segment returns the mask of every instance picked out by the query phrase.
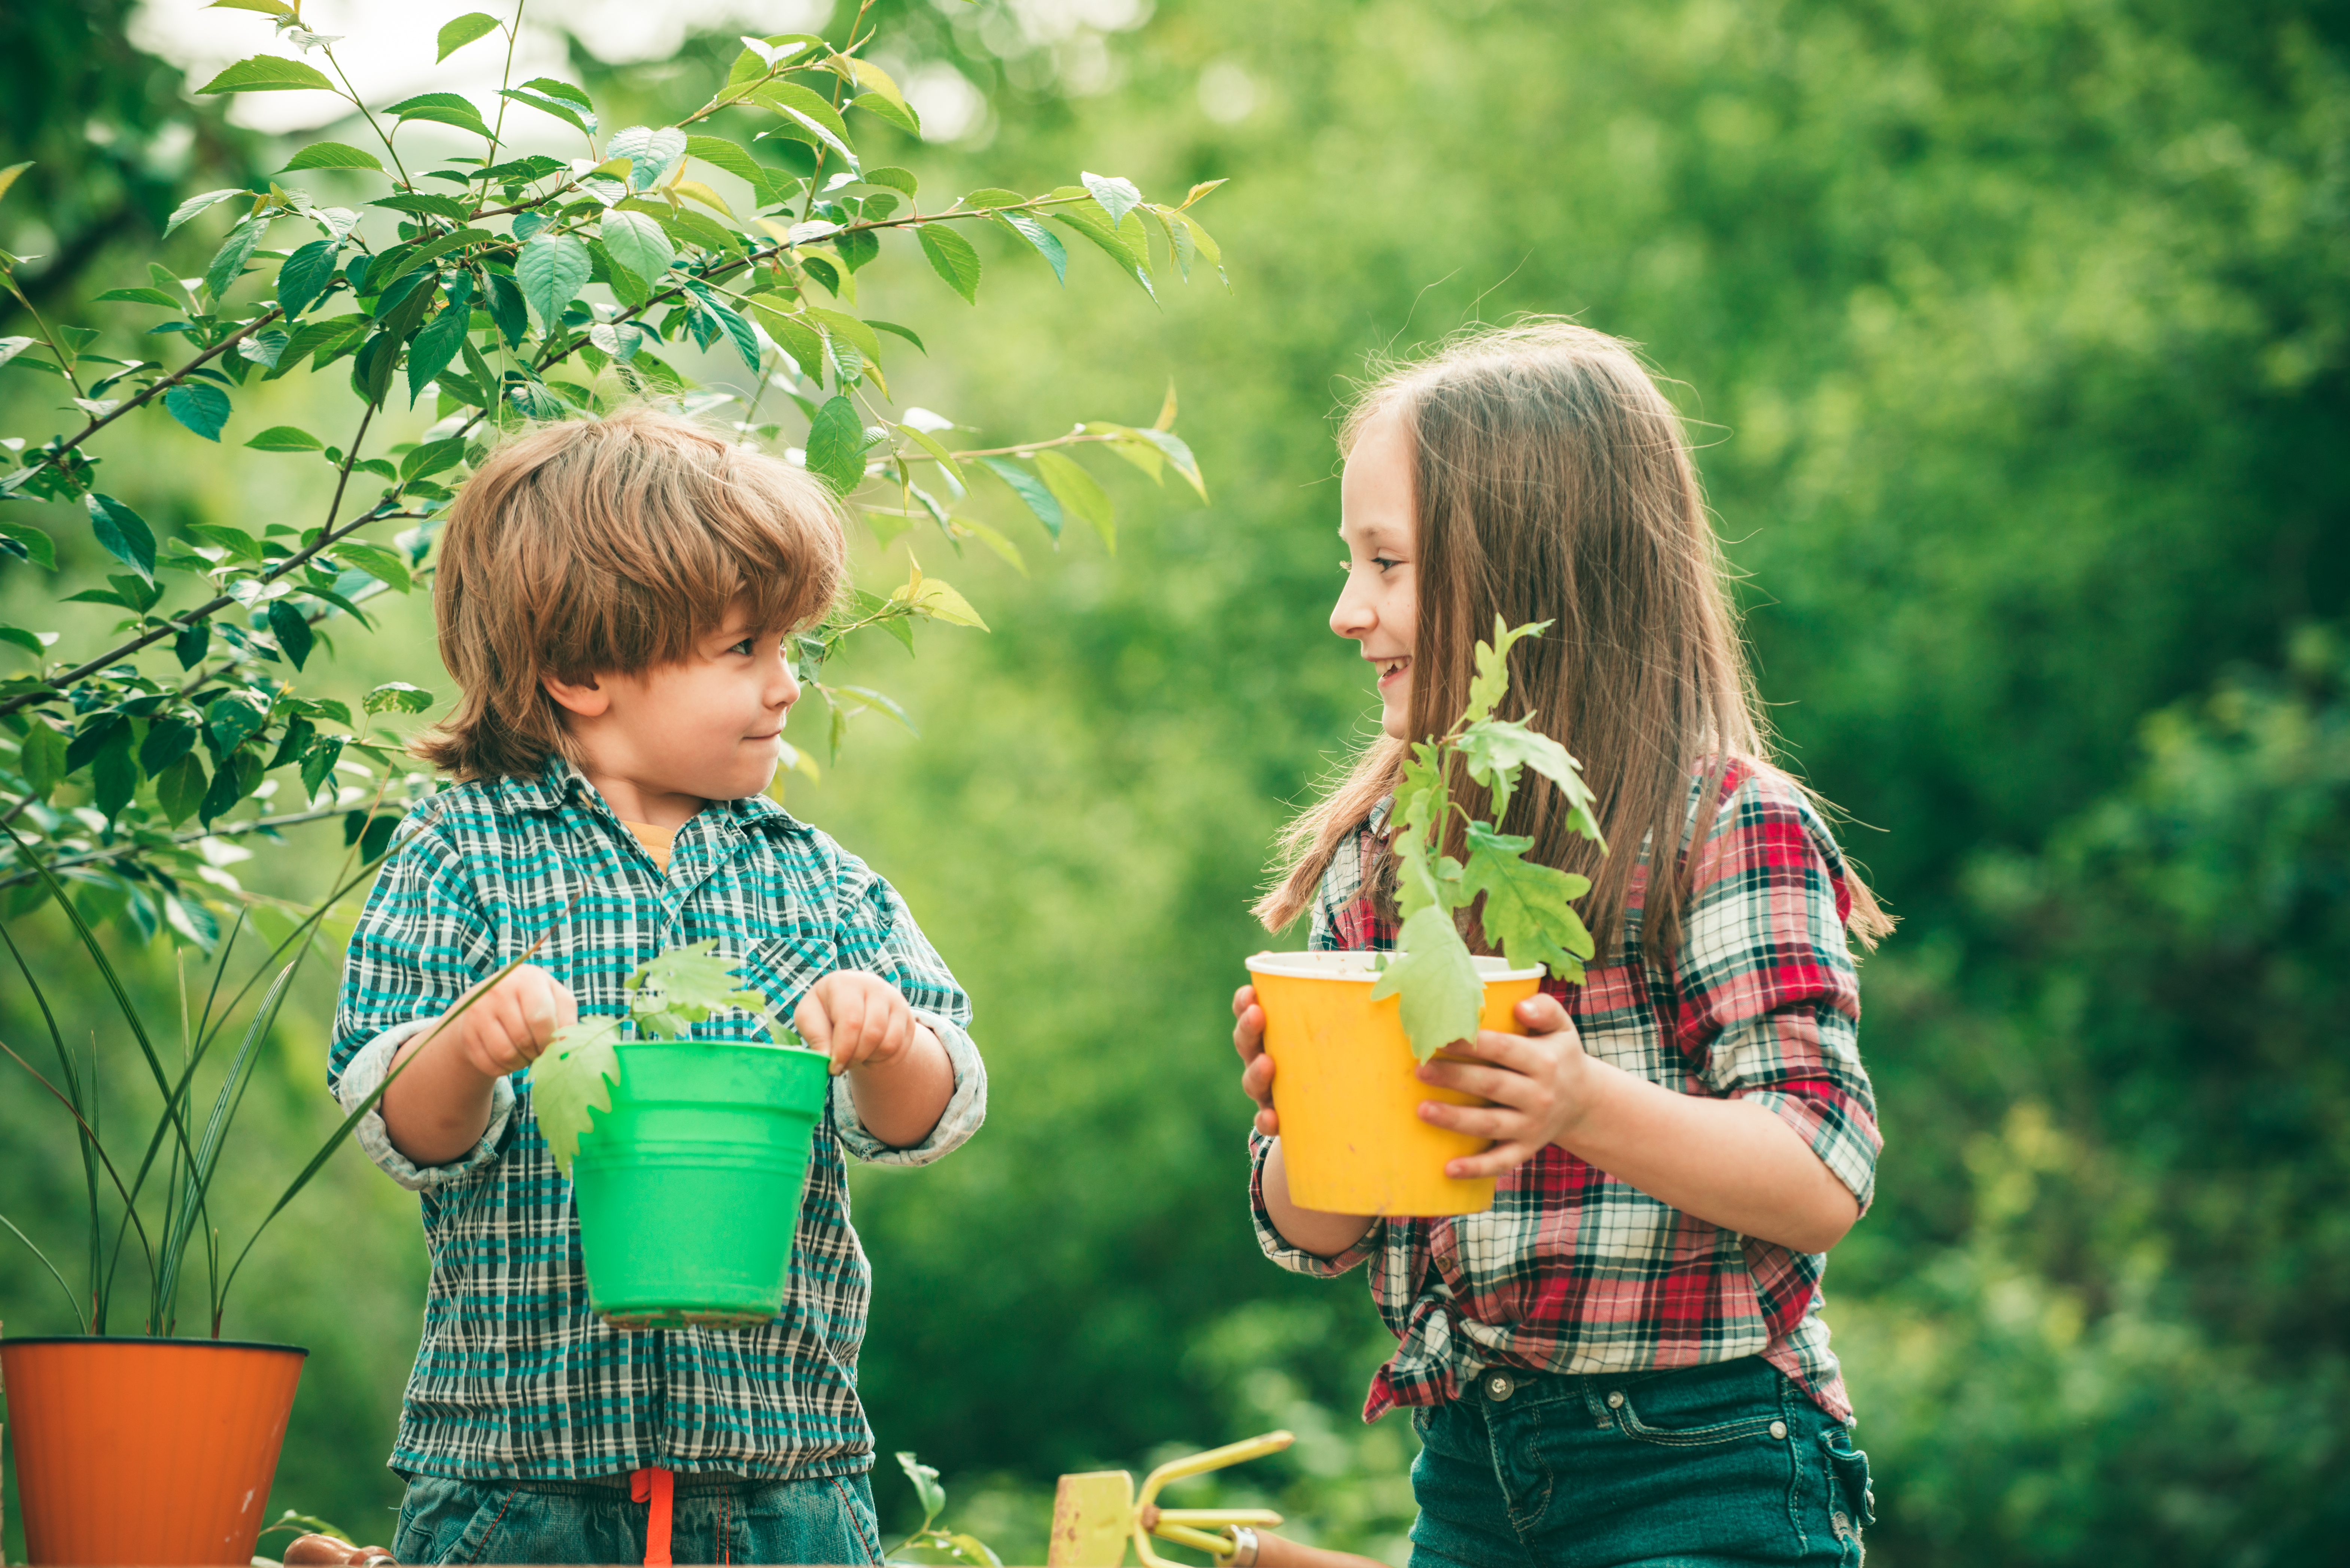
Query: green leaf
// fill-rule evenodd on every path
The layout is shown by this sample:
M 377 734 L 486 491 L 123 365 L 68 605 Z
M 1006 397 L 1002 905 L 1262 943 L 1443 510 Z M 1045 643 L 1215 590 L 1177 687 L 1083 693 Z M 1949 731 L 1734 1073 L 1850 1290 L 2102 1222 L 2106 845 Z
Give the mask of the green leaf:
M 573 236 L 539 235 L 522 246 L 515 265 L 515 276 L 525 298 L 540 318 L 542 336 L 551 337 L 559 330 L 564 309 L 575 299 L 592 275 L 593 262 L 584 243 Z
M 306 800 L 315 800 L 323 785 L 333 772 L 346 741 L 341 736 L 327 736 L 313 742 L 301 762 L 299 772 L 304 786 Z
M 1550 622 L 1530 623 L 1513 629 L 1508 628 L 1503 617 L 1495 615 L 1493 641 L 1480 641 L 1475 648 L 1476 674 L 1472 679 L 1468 704 L 1463 714 L 1464 723 L 1472 723 L 1489 717 L 1508 691 L 1507 655 L 1516 642 L 1548 628 Z
M 324 444 L 319 439 L 297 427 L 280 424 L 261 431 L 244 444 L 249 449 L 278 452 L 323 451 Z
M 975 304 L 975 291 L 983 270 L 979 256 L 970 242 L 942 223 L 928 223 L 919 226 L 917 233 L 921 248 L 935 271 L 969 302 Z
M 846 397 L 836 395 L 820 407 L 811 424 L 805 458 L 809 471 L 825 478 L 837 494 L 845 496 L 863 483 L 866 444 L 864 429 L 854 404 Z
M 879 341 L 871 326 L 857 317 L 841 312 L 809 306 L 806 314 L 822 326 L 827 335 L 843 339 L 854 346 L 864 358 L 878 362 L 881 357 Z
M 25 161 L 0 171 L 0 197 L 4 197 L 25 170 L 34 165 L 32 161 Z
M 489 278 L 490 292 L 485 307 L 501 337 L 512 347 L 519 345 L 529 327 L 522 292 L 513 277 L 501 274 L 490 274 Z
M 323 238 L 297 248 L 280 266 L 276 286 L 279 306 L 290 320 L 323 296 L 333 281 L 340 243 Z
M 868 92 L 854 98 L 848 107 L 870 113 L 911 135 L 920 135 L 920 122 L 910 106 L 899 99 L 879 92 Z
M 444 92 L 430 92 L 417 95 L 389 107 L 381 112 L 390 113 L 402 121 L 420 119 L 455 126 L 490 139 L 491 132 L 481 118 L 479 109 L 468 99 L 458 94 Z
M 407 365 L 407 379 L 412 408 L 418 396 L 456 358 L 470 325 L 471 305 L 470 296 L 455 296 L 411 339 Z
M 382 166 L 374 155 L 364 150 L 331 140 L 309 144 L 295 154 L 288 163 L 280 170 L 280 173 L 317 169 L 359 169 L 383 172 Z
M 95 302 L 131 302 L 155 305 L 172 309 L 183 308 L 182 302 L 160 289 L 150 287 L 109 289 L 95 297 Z
M 1590 891 L 1589 878 L 1523 859 L 1534 841 L 1530 836 L 1505 836 L 1472 820 L 1466 830 L 1470 852 L 1459 883 L 1465 899 L 1483 896 L 1481 919 L 1488 942 L 1502 949 L 1512 968 L 1544 966 L 1560 979 L 1579 981 L 1584 978 L 1583 961 L 1592 958 L 1595 944 L 1571 902 Z
M 38 657 L 44 655 L 47 647 L 57 640 L 57 633 L 36 633 L 12 626 L 0 626 L 0 641 L 18 647 Z
M 271 220 L 268 214 L 247 217 L 233 227 L 206 268 L 204 279 L 205 286 L 214 300 L 222 299 L 239 277 L 260 241 Z
M 225 756 L 265 726 L 268 714 L 268 699 L 249 690 L 229 692 L 213 701 L 203 711 L 206 726 L 218 755 Z
M 1476 1037 L 1482 1015 L 1483 987 L 1474 963 L 1447 909 L 1432 905 L 1407 918 L 1397 935 L 1397 952 L 1369 993 L 1373 1002 L 1399 995 L 1401 1021 L 1416 1057 L 1423 1064 L 1446 1046 Z
M 192 816 L 208 792 L 209 781 L 202 760 L 191 751 L 155 775 L 157 803 L 171 824 L 176 827 Z
M 395 711 L 409 714 L 420 714 L 429 711 L 435 703 L 432 692 L 409 683 L 396 680 L 379 685 L 369 691 L 362 701 L 362 711 L 369 714 Z
M 764 1013 L 769 1000 L 760 992 L 737 986 L 736 961 L 716 954 L 717 939 L 713 939 L 666 950 L 640 966 L 629 981 L 632 1016 L 638 1026 L 652 1038 L 685 1039 L 691 1026 L 707 1020 L 712 1013 L 736 1008 Z
M 131 566 L 143 579 L 152 580 L 156 549 L 154 535 L 143 519 L 130 507 L 113 497 L 93 492 L 85 498 L 97 541 L 114 557 Z
M 1581 774 L 1580 764 L 1562 745 L 1530 729 L 1530 719 L 1507 722 L 1487 719 L 1468 726 L 1456 744 L 1471 777 L 1492 791 L 1494 820 L 1506 811 L 1520 767 L 1530 766 L 1557 785 L 1572 812 L 1577 814 L 1576 830 L 1597 843 L 1599 835 L 1589 815 L 1596 800 Z
M 440 441 L 423 443 L 412 449 L 403 457 L 400 466 L 399 478 L 403 484 L 413 479 L 426 477 L 455 466 L 462 462 L 466 443 L 464 437 L 449 437 Z
M 44 530 L 29 524 L 0 519 L 0 548 L 21 556 L 47 570 L 56 570 L 55 544 Z
M 596 126 L 596 117 L 590 112 L 543 95 L 520 88 L 501 88 L 498 95 L 567 121 L 584 133 L 593 136 Z
M 1057 281 L 1065 286 L 1067 262 L 1066 249 L 1059 239 L 1035 218 L 1024 213 L 1000 213 L 993 214 L 994 220 L 1014 232 L 1043 255 L 1055 273 Z
M 116 727 L 93 761 L 92 776 L 95 805 L 108 819 L 115 819 L 134 796 L 140 777 L 133 753 L 131 726 L 126 722 Z
M 438 32 L 436 64 L 446 59 L 455 50 L 493 32 L 499 30 L 502 25 L 497 18 L 487 14 L 476 12 L 462 16 L 444 25 Z
M 303 668 L 314 645 L 314 635 L 304 614 L 286 599 L 280 598 L 270 605 L 267 616 L 268 624 L 283 653 L 298 671 Z
M 728 139 L 707 135 L 690 135 L 687 140 L 686 152 L 751 184 L 755 191 L 764 191 L 768 182 L 768 171 L 762 167 L 746 149 Z
M 784 115 L 787 122 L 782 133 L 814 141 L 838 153 L 854 171 L 860 166 L 850 144 L 849 132 L 832 105 L 823 97 L 798 84 L 779 78 L 761 85 L 753 95 L 754 99 Z
M 274 56 L 259 55 L 233 64 L 196 91 L 201 95 L 254 91 L 309 89 L 335 91 L 335 83 L 316 68 L 299 61 Z
M 650 284 L 662 279 L 676 254 L 672 243 L 661 225 L 645 214 L 611 210 L 602 217 L 598 235 L 615 261 Z
M 233 408 L 227 394 L 208 384 L 182 383 L 165 393 L 165 407 L 172 416 L 186 428 L 207 440 L 217 442 Z
M 240 197 L 251 198 L 255 192 L 243 188 L 221 188 L 191 197 L 175 209 L 169 218 L 164 233 L 165 237 L 198 213 L 221 202 Z
M 151 776 L 161 774 L 192 750 L 199 736 L 199 725 L 182 718 L 159 717 L 151 721 L 146 738 L 140 747 L 138 755 L 141 769 Z
M 1104 177 L 1088 172 L 1081 172 L 1081 182 L 1105 211 L 1113 228 L 1120 224 L 1126 214 L 1142 202 L 1141 193 L 1132 182 L 1121 177 Z
M 927 1531 L 935 1518 L 945 1509 L 945 1495 L 939 1478 L 940 1472 L 934 1468 L 920 1463 L 915 1453 L 909 1451 L 898 1451 L 895 1456 L 898 1463 L 912 1483 L 923 1512 L 922 1529 Z
M 57 783 L 67 776 L 68 742 L 49 722 L 36 714 L 31 717 L 26 733 L 20 743 L 19 768 L 33 796 L 44 799 Z
M 617 130 L 607 143 L 606 158 L 628 158 L 630 161 L 629 186 L 636 191 L 650 190 L 687 152 L 689 140 L 686 133 L 677 127 L 654 128 L 639 125 Z
M 525 88 L 568 102 L 583 109 L 593 109 L 593 101 L 586 90 L 575 85 L 547 76 L 531 79 L 520 85 Z
M 440 217 L 462 223 L 470 216 L 471 209 L 467 203 L 447 195 L 430 192 L 402 192 L 369 202 L 369 206 L 381 207 L 414 215 Z
M 213 774 L 211 785 L 198 805 L 197 815 L 206 826 L 235 806 L 259 784 L 264 772 L 262 759 L 248 751 L 240 751 L 224 759 Z
M 981 462 L 1009 485 L 1042 524 L 1056 544 L 1064 525 L 1064 514 L 1059 501 L 1045 484 L 1012 460 L 998 455 L 981 458 Z
M 544 1053 L 533 1063 L 528 1082 L 534 1116 L 558 1168 L 568 1177 L 580 1137 L 591 1129 L 591 1111 L 610 1111 L 608 1084 L 619 1082 L 620 1072 L 616 1048 L 619 1034 L 619 1021 L 609 1018 L 584 1019 L 558 1030 Z
M 347 540 L 336 545 L 334 553 L 342 561 L 379 579 L 396 591 L 405 594 L 411 590 L 412 578 L 405 559 L 397 552 L 366 541 Z
M 1089 201 L 1052 211 L 1052 219 L 1077 231 L 1108 254 L 1155 299 L 1155 291 L 1149 280 L 1148 241 L 1139 217 L 1129 213 L 1126 223 L 1113 227 L 1101 208 Z M 1085 198 L 1088 193 L 1078 188 L 1056 188 L 1055 196 Z
M 230 525 L 196 523 L 183 524 L 183 532 L 205 543 L 230 551 L 256 565 L 262 564 L 265 559 L 260 542 L 244 530 Z
M 1047 450 L 1037 452 L 1035 462 L 1044 481 L 1066 514 L 1072 514 L 1094 528 L 1104 540 L 1106 547 L 1114 553 L 1116 545 L 1114 509 L 1108 493 L 1090 473 L 1061 452 Z
M 1208 499 L 1201 472 L 1196 459 L 1186 442 L 1169 431 L 1150 428 L 1137 428 L 1132 431 L 1135 436 L 1157 448 L 1192 487 L 1204 504 Z
M 861 177 L 865 183 L 893 189 L 910 199 L 918 193 L 919 184 L 917 178 L 911 171 L 895 166 L 886 166 L 864 171 Z

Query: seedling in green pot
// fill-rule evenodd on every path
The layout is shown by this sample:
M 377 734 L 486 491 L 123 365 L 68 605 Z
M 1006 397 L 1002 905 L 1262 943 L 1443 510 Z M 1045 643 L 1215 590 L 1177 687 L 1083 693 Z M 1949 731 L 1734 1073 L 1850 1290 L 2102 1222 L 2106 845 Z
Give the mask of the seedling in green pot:
M 1589 878 L 1523 859 L 1534 839 L 1499 831 L 1524 768 L 1531 767 L 1560 790 L 1573 831 L 1607 849 L 1592 811 L 1594 799 L 1575 759 L 1558 742 L 1531 729 L 1531 719 L 1503 721 L 1492 716 L 1508 690 L 1507 655 L 1513 643 L 1548 628 L 1549 621 L 1508 628 L 1497 615 L 1493 642 L 1476 645 L 1477 671 L 1463 715 L 1445 735 L 1414 743 L 1397 792 L 1391 849 L 1399 859 L 1397 950 L 1371 993 L 1374 1001 L 1400 996 L 1401 1020 L 1416 1057 L 1424 1062 L 1451 1043 L 1475 1037 L 1482 1012 L 1483 985 L 1458 926 L 1457 912 L 1482 898 L 1480 919 L 1486 940 L 1515 968 L 1545 967 L 1555 977 L 1580 981 L 1594 942 L 1572 904 L 1591 888 Z M 1481 820 L 1451 796 L 1452 783 L 1461 774 L 1489 791 L 1492 820 Z M 1461 838 L 1452 838 L 1455 815 L 1461 819 Z M 1448 852 L 1458 842 L 1466 858 Z
M 560 1030 L 533 1066 L 529 1082 L 540 1130 L 561 1171 L 569 1176 L 579 1139 L 589 1128 L 589 1111 L 610 1111 L 608 1083 L 619 1079 L 619 1067 L 616 1046 L 631 1025 L 646 1038 L 682 1040 L 691 1027 L 716 1012 L 737 1007 L 760 1014 L 771 1039 L 785 1048 L 809 1050 L 795 1030 L 777 1015 L 768 999 L 757 990 L 737 989 L 734 966 L 716 955 L 717 939 L 667 950 L 639 967 L 627 982 L 630 1009 L 628 1016 L 585 1018 Z

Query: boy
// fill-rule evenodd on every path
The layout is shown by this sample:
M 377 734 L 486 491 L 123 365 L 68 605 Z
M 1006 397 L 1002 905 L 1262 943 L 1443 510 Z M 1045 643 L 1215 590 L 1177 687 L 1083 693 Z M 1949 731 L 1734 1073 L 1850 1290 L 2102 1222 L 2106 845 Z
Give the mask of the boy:
M 963 993 L 885 881 L 764 797 L 795 698 L 787 634 L 820 616 L 838 589 L 845 547 L 836 509 L 808 475 L 680 420 L 642 410 L 549 426 L 497 450 L 468 484 L 447 522 L 435 594 L 440 650 L 463 692 L 454 713 L 416 749 L 458 781 L 413 813 L 352 938 L 332 1046 L 330 1084 L 352 1107 L 404 1064 L 357 1135 L 378 1164 L 421 1196 L 432 1265 L 422 1337 L 390 1463 L 410 1483 L 393 1549 L 400 1562 L 605 1563 L 659 1560 L 664 1523 L 678 1561 L 855 1564 L 880 1558 L 868 1481 L 873 1443 L 854 1389 L 870 1276 L 847 1214 L 843 1150 L 886 1164 L 925 1164 L 966 1140 L 984 1117 L 985 1083 Z M 521 1075 L 558 1028 L 581 1014 L 621 1013 L 625 978 L 656 952 L 711 937 L 834 1063 L 829 1112 L 816 1128 L 785 1303 L 774 1323 L 743 1330 L 615 1331 L 589 1310 L 571 1194 L 540 1137 Z M 736 1012 L 696 1028 L 699 1037 L 757 1039 L 755 1019 Z M 533 957 L 439 1029 L 443 1015 L 536 941 Z

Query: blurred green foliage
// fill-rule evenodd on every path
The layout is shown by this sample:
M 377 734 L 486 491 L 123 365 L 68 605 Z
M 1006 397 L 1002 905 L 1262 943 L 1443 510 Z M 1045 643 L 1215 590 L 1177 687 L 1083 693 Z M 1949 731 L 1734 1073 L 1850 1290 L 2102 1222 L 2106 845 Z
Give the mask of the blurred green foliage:
M 1283 815 L 1367 727 L 1358 663 L 1322 624 L 1337 583 L 1330 415 L 1367 358 L 1520 310 L 1562 311 L 1642 341 L 1691 417 L 1770 700 L 1795 765 L 1857 818 L 1846 836 L 1906 925 L 1865 969 L 1866 1044 L 1888 1137 L 1877 1204 L 1833 1262 L 1830 1310 L 1880 1481 L 1879 1563 L 2282 1563 L 2323 1560 L 2350 1525 L 2350 1074 L 2335 1039 L 2350 1002 L 2350 552 L 2345 330 L 2350 325 L 2350 12 L 2332 5 L 1898 0 L 1561 8 L 1548 4 L 909 4 L 892 19 L 910 88 L 952 67 L 988 97 L 965 141 L 909 150 L 924 182 L 1055 182 L 1074 161 L 1158 189 L 1230 175 L 1216 214 L 1235 295 L 1175 290 L 1153 317 L 1103 268 L 1053 278 L 987 236 L 984 316 L 902 257 L 936 361 L 899 373 L 902 397 L 986 430 L 1025 410 L 1146 419 L 1172 377 L 1213 504 L 1112 478 L 1126 517 L 1114 559 L 1074 534 L 1027 578 L 976 552 L 953 568 L 993 635 L 853 655 L 909 702 L 920 740 L 872 731 L 794 805 L 891 876 L 972 992 L 994 1078 L 990 1128 L 940 1167 L 861 1177 L 857 1218 L 878 1277 L 862 1382 L 884 1449 L 914 1449 L 947 1475 L 952 1525 L 1038 1561 L 1053 1474 L 1290 1425 L 1299 1447 L 1172 1501 L 1272 1497 L 1309 1537 L 1394 1556 L 1410 1516 L 1408 1428 L 1353 1418 L 1382 1337 L 1359 1290 L 1285 1277 L 1258 1258 L 1243 1212 L 1244 1105 L 1232 1079 L 1224 1001 L 1260 938 L 1242 911 Z M 380 1469 L 421 1303 L 421 1249 L 407 1199 L 348 1158 L 283 1222 L 236 1331 L 315 1349 L 275 1500 L 366 1529 L 398 1490 Z M 0 1092 L 0 1189 L 11 1209 L 70 1214 L 69 1138 L 14 1088 Z M 277 501 L 235 490 L 194 438 L 166 431 L 118 493 L 226 521 Z M 271 1115 L 307 1139 L 332 1116 L 319 1087 L 326 998 L 274 1046 Z M 577 64 L 634 118 L 660 124 L 737 46 L 690 42 L 691 70 Z M 337 678 L 446 686 L 416 607 L 338 650 Z M 0 1278 L 11 1333 L 61 1326 L 47 1282 L 12 1261 Z M 910 1487 L 877 1472 L 885 1515 L 918 1520 Z M 294 885 L 300 848 L 238 868 Z M 0 567 L 0 611 L 40 588 Z M 0 991 L 0 1031 L 26 1033 L 14 992 Z M 36 393 L 0 387 L 10 423 Z

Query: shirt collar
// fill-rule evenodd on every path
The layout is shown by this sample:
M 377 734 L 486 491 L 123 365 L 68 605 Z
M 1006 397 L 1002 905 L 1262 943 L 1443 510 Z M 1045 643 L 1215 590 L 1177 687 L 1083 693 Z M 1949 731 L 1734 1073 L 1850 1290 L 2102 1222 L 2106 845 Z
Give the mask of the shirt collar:
M 1394 796 L 1390 794 L 1378 802 L 1373 808 L 1367 821 L 1367 829 L 1375 835 L 1384 836 L 1387 831 L 1394 805 Z
M 535 776 L 501 779 L 497 786 L 519 809 L 552 814 L 577 800 L 587 810 L 614 815 L 577 766 L 557 753 L 550 753 Z M 806 834 L 810 830 L 764 794 L 736 799 L 712 804 L 745 832 L 760 826 L 772 826 L 782 831 Z

